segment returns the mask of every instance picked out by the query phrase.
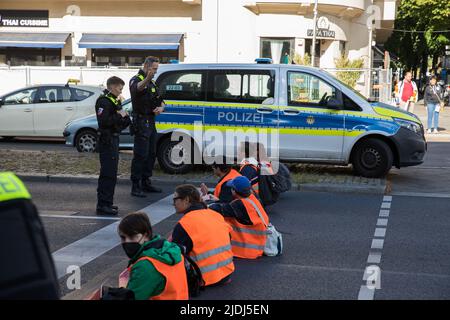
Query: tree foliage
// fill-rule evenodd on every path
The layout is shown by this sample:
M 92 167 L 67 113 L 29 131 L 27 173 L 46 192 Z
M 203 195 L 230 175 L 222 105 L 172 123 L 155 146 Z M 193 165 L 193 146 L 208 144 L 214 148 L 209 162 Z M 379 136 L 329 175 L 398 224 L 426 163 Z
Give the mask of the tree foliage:
M 435 31 L 450 30 L 450 0 L 402 0 L 399 6 L 397 16 L 394 25 L 394 29 L 413 31 L 426 31 L 424 32 L 407 32 L 394 30 L 386 44 L 386 48 L 398 56 L 404 68 L 412 70 L 427 68 L 428 60 L 428 56 L 436 57 L 444 54 L 445 45 L 450 43 L 450 32 L 437 32 Z
M 335 60 L 335 64 L 337 69 L 360 69 L 364 67 L 364 59 L 362 58 L 350 60 L 347 56 L 343 55 Z M 336 74 L 337 78 L 346 84 L 353 88 L 356 86 L 356 83 L 362 73 L 361 71 L 337 71 Z

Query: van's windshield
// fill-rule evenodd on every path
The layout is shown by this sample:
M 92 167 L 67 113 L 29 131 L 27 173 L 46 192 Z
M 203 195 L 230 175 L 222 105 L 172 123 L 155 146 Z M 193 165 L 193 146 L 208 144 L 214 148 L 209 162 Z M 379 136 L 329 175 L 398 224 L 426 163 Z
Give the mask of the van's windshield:
M 336 76 L 329 72 L 325 70 L 320 70 L 322 71 L 333 77 L 335 79 L 341 84 L 347 88 L 352 91 L 362 99 L 365 101 L 372 102 L 372 100 L 367 98 L 358 91 L 355 89 L 351 87 L 336 77 Z

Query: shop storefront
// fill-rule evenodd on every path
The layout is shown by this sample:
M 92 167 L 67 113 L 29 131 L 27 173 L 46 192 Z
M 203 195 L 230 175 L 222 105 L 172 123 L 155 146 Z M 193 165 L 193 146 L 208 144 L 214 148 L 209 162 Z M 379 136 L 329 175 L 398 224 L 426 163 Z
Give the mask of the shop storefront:
M 301 56 L 311 53 L 314 26 L 313 19 L 313 5 L 310 0 L 300 1 L 186 0 L 159 1 L 153 0 L 140 0 L 120 1 L 104 0 L 92 1 L 86 0 L 70 2 L 66 1 L 46 0 L 40 2 L 28 0 L 5 0 L 0 3 L 0 65 L 31 65 L 105 67 L 135 67 L 140 65 L 147 55 L 158 56 L 164 64 L 174 60 L 192 63 L 230 62 L 241 63 L 252 62 L 259 57 L 269 57 L 276 63 L 290 63 L 296 55 Z M 369 31 L 366 23 L 368 16 L 366 0 L 351 0 L 344 2 L 336 0 L 319 0 L 315 52 L 316 67 L 331 68 L 335 66 L 334 60 L 345 53 L 352 59 L 362 57 L 367 60 L 369 48 Z M 391 2 L 395 0 L 375 1 L 376 2 Z

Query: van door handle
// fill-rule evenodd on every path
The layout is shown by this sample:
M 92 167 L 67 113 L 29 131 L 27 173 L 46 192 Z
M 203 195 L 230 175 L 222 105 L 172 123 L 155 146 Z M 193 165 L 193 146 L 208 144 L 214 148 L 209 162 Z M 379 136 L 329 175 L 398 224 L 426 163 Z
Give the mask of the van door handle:
M 283 110 L 284 114 L 289 115 L 297 115 L 301 112 L 299 110 L 289 109 L 285 109 L 287 110 Z
M 65 110 L 71 111 L 75 108 L 72 107 L 65 107 Z
M 273 109 L 272 108 L 262 107 L 261 108 L 257 108 L 257 112 L 259 113 L 263 113 L 268 114 L 273 112 Z
M 28 108 L 24 109 L 24 112 L 32 112 L 32 109 L 31 108 Z

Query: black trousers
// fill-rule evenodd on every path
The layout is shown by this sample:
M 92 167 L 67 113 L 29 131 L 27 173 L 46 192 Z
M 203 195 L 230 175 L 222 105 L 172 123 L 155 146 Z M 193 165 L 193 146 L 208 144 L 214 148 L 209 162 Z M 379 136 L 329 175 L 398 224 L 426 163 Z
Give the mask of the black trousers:
M 97 196 L 97 206 L 109 206 L 113 205 L 113 199 L 117 178 L 119 155 L 119 136 L 113 136 L 107 139 L 101 137 L 99 140 L 98 151 L 99 149 L 100 167 L 100 173 L 98 181 Z
M 137 182 L 148 179 L 152 176 L 153 169 L 156 158 L 156 145 L 157 131 L 154 123 L 147 123 L 140 131 L 135 133 L 134 138 L 133 157 L 131 167 L 131 179 L 133 182 Z

